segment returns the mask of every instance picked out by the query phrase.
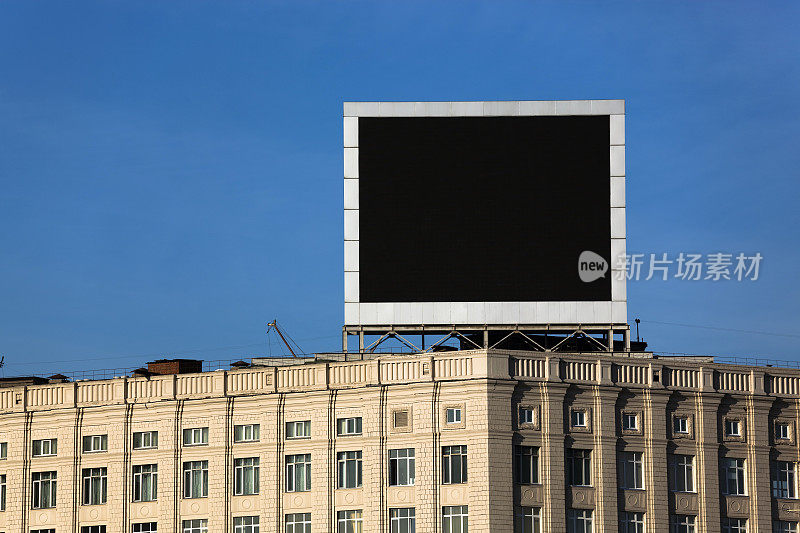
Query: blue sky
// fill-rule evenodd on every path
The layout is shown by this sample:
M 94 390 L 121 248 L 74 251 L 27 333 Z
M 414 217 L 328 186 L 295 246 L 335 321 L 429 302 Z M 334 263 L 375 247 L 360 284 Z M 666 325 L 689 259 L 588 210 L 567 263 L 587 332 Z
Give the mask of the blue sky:
M 794 2 L 254 2 L 4 2 L 0 5 L 0 353 L 6 357 L 5 375 L 134 366 L 159 355 L 225 359 L 269 352 L 264 324 L 276 316 L 306 351 L 339 349 L 343 317 L 341 103 L 346 100 L 462 100 L 623 98 L 627 100 L 628 250 L 632 252 L 760 252 L 764 257 L 758 282 L 630 281 L 629 320 L 640 316 L 642 334 L 655 351 L 738 355 L 795 360 L 799 335 L 798 234 L 800 190 L 799 5 Z M 777 333 L 773 335 L 672 326 L 666 323 Z

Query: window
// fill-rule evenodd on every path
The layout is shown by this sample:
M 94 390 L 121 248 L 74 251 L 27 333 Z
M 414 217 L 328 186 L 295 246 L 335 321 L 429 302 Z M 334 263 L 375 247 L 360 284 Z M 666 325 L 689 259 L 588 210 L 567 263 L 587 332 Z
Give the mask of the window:
M 673 421 L 673 433 L 683 435 L 689 435 L 689 422 L 687 416 L 674 416 Z
M 56 505 L 56 497 L 57 475 L 56 471 L 50 471 L 46 472 L 36 472 L 32 473 L 32 509 L 54 508 Z
M 446 420 L 447 424 L 456 424 L 462 422 L 462 408 L 447 408 L 446 411 Z
M 352 417 L 350 418 L 343 418 L 337 419 L 337 435 L 341 436 L 358 435 L 362 434 L 362 417 Z
M 0 442 L 0 460 L 8 459 L 7 458 L 7 442 Z
M 741 432 L 740 421 L 732 419 L 726 419 L 724 427 L 725 427 L 725 435 L 731 437 L 741 437 Z
M 91 526 L 81 526 L 80 533 L 106 533 L 106 525 L 93 525 Z
M 234 442 L 238 443 L 245 442 L 255 442 L 260 440 L 260 424 L 248 424 L 246 425 L 234 425 Z
M 286 492 L 303 492 L 311 490 L 311 454 L 300 454 L 298 455 L 290 455 L 286 456 Z
M 721 460 L 722 470 L 722 482 L 724 494 L 731 495 L 746 495 L 745 473 L 745 460 L 734 458 L 724 458 Z
M 622 413 L 622 426 L 623 430 L 632 431 L 638 431 L 639 427 L 638 420 L 638 415 L 631 413 Z
M 337 512 L 337 533 L 362 533 L 362 510 L 346 510 Z
M 468 506 L 464 505 L 462 506 L 447 506 L 443 507 L 442 522 L 443 533 L 468 533 Z
M 567 529 L 568 533 L 592 533 L 593 529 L 593 514 L 591 510 L 579 509 L 569 509 L 567 513 Z
M 416 533 L 415 514 L 415 508 L 394 508 L 389 510 L 390 520 L 390 533 Z
M 260 529 L 259 524 L 260 520 L 258 516 L 243 516 L 243 517 L 234 517 L 234 533 L 259 533 Z
M 311 513 L 296 513 L 285 515 L 285 523 L 286 521 L 285 533 L 311 533 Z
M 792 440 L 791 424 L 787 422 L 775 422 L 775 438 L 778 440 Z
M 133 449 L 149 449 L 158 447 L 158 431 L 146 431 L 144 432 L 134 432 L 133 437 Z
M 407 448 L 405 449 L 395 449 L 389 450 L 389 486 L 401 486 L 414 485 L 415 481 L 415 448 Z
M 362 486 L 362 451 L 349 451 L 347 452 L 340 452 L 337 454 L 338 472 L 338 488 L 356 488 Z
M 679 492 L 695 492 L 694 484 L 694 456 L 686 455 L 673 455 L 672 460 L 672 490 Z
M 55 456 L 57 453 L 57 439 L 44 439 L 40 440 L 33 440 L 33 457 L 51 456 Z
M 798 522 L 792 521 L 773 521 L 773 533 L 798 533 Z
M 234 495 L 253 495 L 259 493 L 259 457 L 252 457 L 250 458 L 239 458 L 234 460 Z
M 184 462 L 183 466 L 184 482 L 183 498 L 204 498 L 208 496 L 208 460 L 205 461 L 196 461 Z
M 723 521 L 723 527 L 722 529 L 723 533 L 747 533 L 747 519 L 731 518 L 725 518 Z
M 644 489 L 643 480 L 643 473 L 642 452 L 621 452 L 619 459 L 620 486 L 624 489 Z
M 459 446 L 443 446 L 443 484 L 449 484 L 467 483 L 467 445 L 461 445 Z
M 137 523 L 132 525 L 132 533 L 157 533 L 157 522 L 149 522 L 147 523 Z
M 143 465 L 133 465 L 133 502 L 148 502 L 157 500 L 157 485 L 158 469 L 157 464 L 147 464 Z
M 519 407 L 519 417 L 518 421 L 519 425 L 531 425 L 535 424 L 535 413 L 533 408 L 529 407 Z
M 644 513 L 638 512 L 621 512 L 619 522 L 619 533 L 644 533 L 644 526 L 645 522 Z
M 55 528 L 48 528 L 50 529 L 45 529 L 31 530 L 31 533 L 54 533 L 56 532 Z
M 690 515 L 671 515 L 670 533 L 695 533 L 695 517 Z
M 0 511 L 5 511 L 6 507 L 6 490 L 7 492 L 6 483 L 6 475 L 0 475 Z
M 202 428 L 191 428 L 183 430 L 183 445 L 188 446 L 207 445 L 209 437 L 209 427 L 204 427 Z
M 290 439 L 309 438 L 311 437 L 311 422 L 309 419 L 304 421 L 294 421 L 286 423 L 286 438 Z
M 539 483 L 538 460 L 538 448 L 536 447 L 518 445 L 514 447 L 516 474 L 516 482 L 523 484 L 534 484 Z
M 797 498 L 796 485 L 796 465 L 794 462 L 776 461 L 773 468 L 772 491 L 773 498 Z
M 410 420 L 409 411 L 407 410 L 398 410 L 393 412 L 393 428 L 408 428 Z
M 570 416 L 571 423 L 571 427 L 580 428 L 587 428 L 586 412 L 582 410 L 571 410 L 571 418 Z
M 91 436 L 84 436 L 82 439 L 82 450 L 84 453 L 105 452 L 108 448 L 108 439 L 107 435 L 93 435 Z
M 567 449 L 567 480 L 570 485 L 577 486 L 591 486 L 591 450 L 577 449 Z
M 82 474 L 82 505 L 98 505 L 105 504 L 107 500 L 107 467 L 91 468 L 83 469 Z
M 183 533 L 208 533 L 208 519 L 195 519 L 193 520 L 183 520 L 182 524 L 183 528 Z
M 537 507 L 521 507 L 517 509 L 515 524 L 515 533 L 541 533 L 541 508 Z

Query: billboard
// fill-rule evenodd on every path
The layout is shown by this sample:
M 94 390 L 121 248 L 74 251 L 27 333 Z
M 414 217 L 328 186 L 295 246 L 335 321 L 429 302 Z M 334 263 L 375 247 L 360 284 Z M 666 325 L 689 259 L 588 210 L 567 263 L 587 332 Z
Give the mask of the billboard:
M 625 254 L 624 151 L 624 102 L 620 100 L 591 101 L 344 103 L 345 325 L 613 324 L 626 322 L 625 280 L 618 257 Z

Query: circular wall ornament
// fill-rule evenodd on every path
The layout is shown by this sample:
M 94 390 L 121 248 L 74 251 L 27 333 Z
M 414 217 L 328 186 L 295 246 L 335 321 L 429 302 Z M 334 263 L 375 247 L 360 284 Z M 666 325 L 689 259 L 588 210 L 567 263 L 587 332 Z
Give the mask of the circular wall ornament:
M 99 513 L 97 509 L 92 509 L 89 514 L 90 518 L 93 519 L 97 519 L 99 515 Z
M 191 507 L 192 512 L 196 513 L 199 512 L 200 508 L 200 506 L 199 504 L 195 502 L 196 503 L 192 503 L 190 509 Z
M 684 496 L 685 497 L 680 497 L 678 500 L 678 504 L 680 508 L 684 509 L 688 509 L 689 507 L 689 502 L 688 498 Z
M 144 506 L 140 508 L 140 513 L 139 511 L 140 516 L 145 517 L 149 516 L 150 510 L 148 507 Z
M 353 493 L 347 493 L 344 498 L 346 502 L 346 503 L 350 504 L 354 502 L 355 498 Z
M 396 495 L 398 500 L 403 502 L 407 500 L 408 495 L 406 491 L 405 490 L 401 490 L 396 493 Z
M 304 499 L 300 496 L 296 496 L 293 501 L 294 505 L 297 507 L 298 507 L 302 506 L 303 500 Z
M 241 504 L 242 508 L 246 509 L 250 509 L 251 508 L 253 504 L 251 499 L 246 499 L 241 502 Z

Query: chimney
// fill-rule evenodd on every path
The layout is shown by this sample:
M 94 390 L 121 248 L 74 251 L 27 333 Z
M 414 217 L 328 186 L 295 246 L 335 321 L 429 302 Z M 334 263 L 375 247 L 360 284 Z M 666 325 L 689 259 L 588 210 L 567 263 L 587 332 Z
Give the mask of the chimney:
M 198 373 L 202 372 L 202 361 L 189 359 L 161 359 L 147 363 L 148 367 L 147 369 L 149 373 L 157 375 L 181 374 L 190 373 Z

